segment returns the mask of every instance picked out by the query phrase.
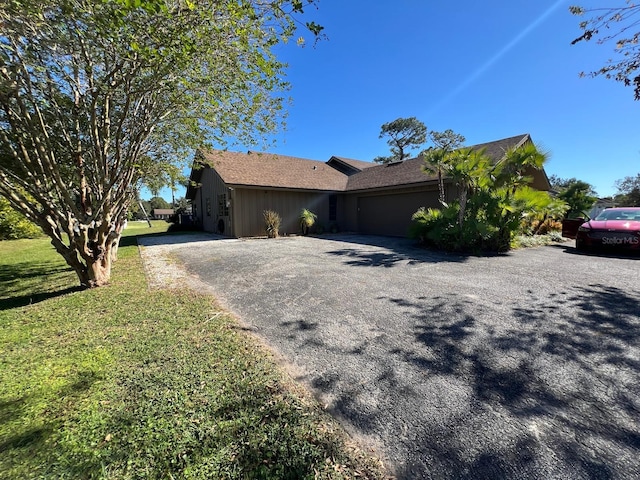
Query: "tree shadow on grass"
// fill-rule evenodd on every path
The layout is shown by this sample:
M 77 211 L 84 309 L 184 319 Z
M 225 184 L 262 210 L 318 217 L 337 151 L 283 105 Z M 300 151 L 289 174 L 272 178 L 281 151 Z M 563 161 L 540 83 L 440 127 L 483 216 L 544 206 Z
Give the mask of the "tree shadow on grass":
M 82 290 L 81 286 L 73 286 L 53 291 L 38 291 L 37 284 L 45 285 L 48 279 L 52 275 L 62 274 L 73 271 L 68 266 L 57 262 L 50 261 L 37 264 L 30 262 L 24 262 L 8 265 L 4 265 L 0 273 L 0 287 L 3 292 L 3 298 L 0 298 L 0 311 L 25 306 L 70 293 Z M 19 294 L 25 282 L 33 293 Z
M 38 456 L 42 465 L 59 457 L 61 453 L 59 443 L 50 441 L 61 429 L 57 423 L 58 411 L 63 409 L 66 416 L 72 408 L 74 399 L 82 398 L 84 394 L 99 378 L 90 370 L 78 372 L 56 391 L 48 401 L 47 410 L 48 414 L 34 425 L 30 419 L 34 406 L 45 401 L 36 394 L 7 400 L 0 402 L 0 422 L 7 426 L 5 430 L 6 434 L 0 438 L 0 452 L 6 455 L 4 465 L 33 464 L 34 455 Z

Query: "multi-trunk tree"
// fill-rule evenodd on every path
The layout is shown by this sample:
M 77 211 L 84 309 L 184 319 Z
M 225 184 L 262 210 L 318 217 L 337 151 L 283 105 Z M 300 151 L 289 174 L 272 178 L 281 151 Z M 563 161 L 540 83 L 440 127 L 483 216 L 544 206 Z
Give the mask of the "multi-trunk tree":
M 136 187 L 155 163 L 184 161 L 193 148 L 234 138 L 249 145 L 277 127 L 286 87 L 283 77 L 283 65 L 272 55 L 272 47 L 295 34 L 298 13 L 314 1 L 286 0 L 8 0 L 0 9 L 0 195 L 50 236 L 52 244 L 77 274 L 81 285 L 91 288 L 109 282 L 112 262 L 127 209 L 136 197 Z M 315 35 L 322 28 L 312 22 L 306 25 Z

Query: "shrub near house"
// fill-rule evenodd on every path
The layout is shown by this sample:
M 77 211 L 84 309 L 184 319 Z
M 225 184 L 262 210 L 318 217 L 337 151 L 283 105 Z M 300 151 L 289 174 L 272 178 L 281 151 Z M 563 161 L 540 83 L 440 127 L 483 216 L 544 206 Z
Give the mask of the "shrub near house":
M 536 190 L 528 186 L 529 180 L 524 173 L 527 168 L 542 169 L 547 156 L 531 143 L 507 150 L 503 158 L 494 164 L 482 149 L 461 149 L 442 154 L 442 167 L 458 188 L 458 195 L 455 200 L 439 209 L 420 209 L 414 214 L 411 235 L 427 243 L 443 249 L 457 251 L 505 251 L 509 249 L 514 235 L 523 229 L 523 220 L 528 218 L 545 221 L 552 212 L 562 212 L 563 208 L 547 192 Z

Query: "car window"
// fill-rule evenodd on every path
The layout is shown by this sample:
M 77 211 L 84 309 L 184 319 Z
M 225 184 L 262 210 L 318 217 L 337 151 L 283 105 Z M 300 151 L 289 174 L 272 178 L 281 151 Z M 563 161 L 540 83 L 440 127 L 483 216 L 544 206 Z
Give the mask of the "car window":
M 634 210 L 605 210 L 598 215 L 594 220 L 640 220 L 640 211 Z

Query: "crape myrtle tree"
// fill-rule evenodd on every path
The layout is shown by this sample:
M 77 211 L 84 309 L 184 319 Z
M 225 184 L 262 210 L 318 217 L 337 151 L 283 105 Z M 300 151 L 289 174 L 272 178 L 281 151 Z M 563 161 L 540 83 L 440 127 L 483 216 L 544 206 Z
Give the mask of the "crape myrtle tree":
M 108 283 L 126 211 L 135 198 L 141 180 L 157 161 L 181 162 L 197 147 L 222 143 L 229 137 L 246 144 L 255 143 L 278 126 L 286 84 L 283 79 L 284 67 L 272 54 L 272 47 L 292 36 L 299 25 L 299 16 L 313 0 L 38 0 L 4 0 L 0 12 L 0 195 L 50 236 L 53 247 L 77 273 L 81 286 L 94 287 Z M 322 27 L 310 21 L 306 27 L 317 35 Z
M 381 163 L 387 163 L 395 161 L 402 161 L 411 155 L 405 150 L 418 148 L 426 142 L 427 132 L 427 127 L 419 120 L 415 117 L 400 118 L 382 125 L 379 138 L 383 138 L 388 137 L 387 142 L 391 149 L 392 156 L 379 156 L 374 159 L 374 162 Z
M 633 86 L 635 100 L 640 100 L 640 3 L 631 0 L 619 1 L 623 6 L 586 9 L 580 6 L 570 6 L 570 13 L 585 18 L 580 23 L 580 28 L 583 32 L 580 36 L 573 40 L 572 44 L 595 39 L 598 44 L 613 43 L 617 57 L 609 60 L 604 66 L 588 74 L 593 77 L 602 75 L 607 78 L 622 82 L 626 86 Z M 581 75 L 585 75 L 584 71 Z

